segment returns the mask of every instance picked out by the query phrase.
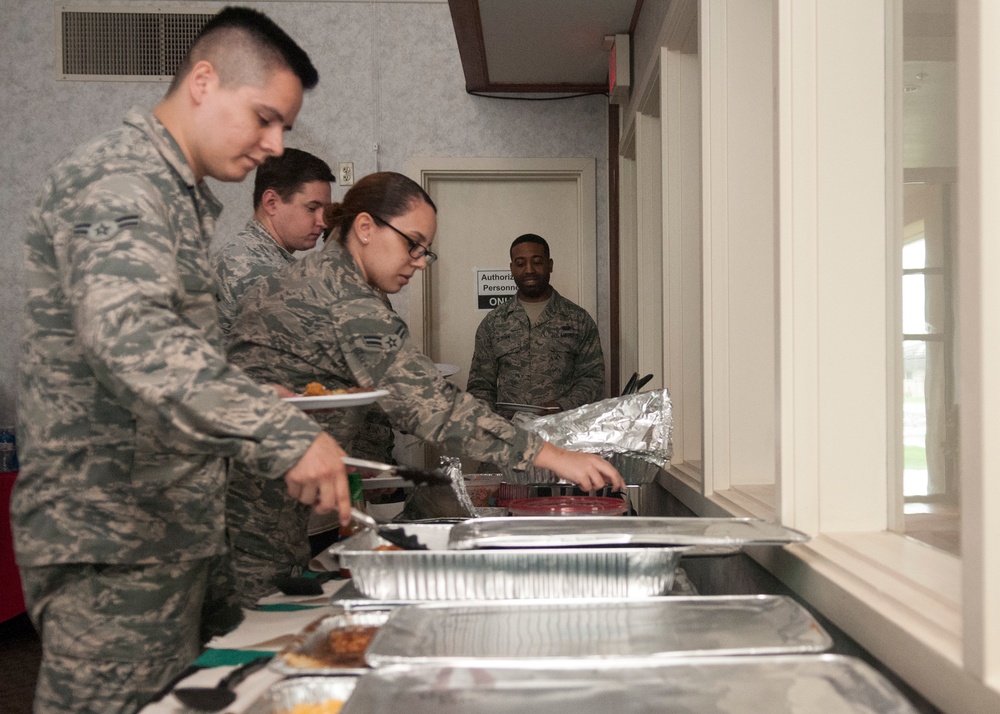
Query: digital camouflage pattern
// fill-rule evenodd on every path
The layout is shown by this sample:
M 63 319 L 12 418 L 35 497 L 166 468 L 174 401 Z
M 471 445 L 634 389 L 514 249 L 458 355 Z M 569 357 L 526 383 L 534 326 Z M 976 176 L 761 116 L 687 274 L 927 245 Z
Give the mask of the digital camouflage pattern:
M 493 406 L 500 402 L 540 405 L 555 400 L 565 411 L 604 398 L 604 361 L 597 326 L 588 313 L 553 289 L 551 298 L 534 325 L 530 324 L 527 314 L 518 299 L 514 298 L 488 313 L 477 329 L 467 388 L 470 393 Z M 499 410 L 508 419 L 514 412 Z
M 25 570 L 22 579 L 33 620 L 46 622 L 44 651 L 35 700 L 35 711 L 105 713 L 136 712 L 176 673 L 192 662 L 200 653 L 199 645 L 237 625 L 242 613 L 224 603 L 205 601 L 191 594 L 217 590 L 208 584 L 224 570 L 226 558 L 213 558 L 190 562 L 139 566 L 101 566 L 90 564 L 33 567 Z M 101 593 L 96 605 L 80 593 Z M 59 612 L 59 616 L 45 619 L 45 611 Z M 123 689 L 123 682 L 135 685 Z M 157 626 L 166 621 L 170 627 Z
M 260 278 L 281 269 L 294 261 L 293 254 L 281 246 L 258 220 L 252 218 L 236 237 L 221 248 L 214 256 L 214 267 L 218 288 L 219 321 L 224 335 L 228 335 L 237 310 L 238 302 L 247 289 Z
M 200 622 L 176 622 L 175 613 L 196 617 L 174 602 L 162 610 L 148 609 L 143 597 L 130 600 L 116 590 L 114 575 L 122 565 L 152 592 L 162 587 L 162 565 L 180 564 L 179 573 L 226 553 L 224 526 L 225 457 L 261 477 L 278 478 L 297 462 L 320 430 L 317 424 L 225 361 L 216 312 L 216 292 L 207 246 L 221 207 L 204 184 L 198 184 L 173 138 L 153 116 L 132 109 L 122 127 L 84 145 L 52 168 L 29 220 L 24 266 L 26 292 L 19 389 L 18 438 L 22 466 L 12 495 L 11 514 L 17 560 L 26 581 L 53 583 L 56 577 L 37 578 L 38 571 L 62 568 L 71 579 L 83 564 L 95 564 L 105 576 L 101 591 L 92 591 L 83 579 L 71 592 L 78 601 L 70 611 L 65 600 L 38 605 L 45 588 L 28 589 L 28 606 L 47 652 L 63 636 L 82 636 L 87 612 L 96 614 L 117 598 L 150 621 L 136 621 L 136 632 L 149 648 L 160 638 L 171 649 L 179 631 L 197 630 Z M 101 650 L 76 661 L 44 659 L 42 679 L 78 682 L 112 676 Z M 203 579 L 181 595 L 199 610 L 208 586 Z M 119 679 L 121 690 L 147 690 L 140 667 L 133 679 Z M 60 708 L 39 690 L 35 711 Z M 121 582 L 125 593 L 136 590 L 135 579 Z M 128 661 L 130 650 L 115 654 L 117 661 Z M 83 710 L 83 689 L 73 710 Z
M 241 469 L 231 474 L 227 497 L 227 526 L 233 552 L 233 562 L 240 584 L 237 595 L 240 606 L 252 608 L 259 599 L 275 591 L 274 579 L 307 567 L 311 554 L 308 535 L 339 528 L 337 513 L 318 515 L 289 495 L 283 482 L 261 481 Z M 240 311 L 240 298 L 260 278 L 279 272 L 295 261 L 293 254 L 281 247 L 258 220 L 252 218 L 235 239 L 215 254 L 215 271 L 219 292 L 219 317 L 223 332 L 227 337 L 231 334 L 232 324 Z M 383 462 L 391 462 L 394 439 L 391 423 L 379 407 L 374 405 L 366 409 L 364 426 L 345 450 L 352 456 Z
M 298 392 L 314 380 L 331 389 L 354 387 L 388 390 L 389 394 L 378 402 L 397 429 L 411 433 L 451 454 L 509 464 L 512 468 L 526 469 L 544 444 L 538 436 L 516 427 L 443 378 L 433 362 L 410 342 L 408 329 L 400 317 L 382 303 L 375 290 L 368 285 L 350 255 L 340 244 L 330 241 L 322 251 L 307 256 L 279 274 L 262 279 L 244 296 L 241 312 L 235 323 L 228 354 L 230 360 L 260 381 L 280 383 Z M 364 420 L 364 410 L 339 409 L 314 413 L 318 422 L 341 444 L 349 444 Z

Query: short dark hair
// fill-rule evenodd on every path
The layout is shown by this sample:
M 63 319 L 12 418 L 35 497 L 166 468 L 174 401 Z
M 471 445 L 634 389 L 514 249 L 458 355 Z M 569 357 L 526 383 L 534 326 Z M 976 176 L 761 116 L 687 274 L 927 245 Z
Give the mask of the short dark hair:
M 406 176 L 395 172 L 376 172 L 363 177 L 346 193 L 341 202 L 328 204 L 324 210 L 324 221 L 329 228 L 329 232 L 338 242 L 343 243 L 356 217 L 363 212 L 383 220 L 388 220 L 402 215 L 411 209 L 415 203 L 422 201 L 427 204 L 436 212 L 436 206 L 428 194 L 418 183 Z
M 178 67 L 167 93 L 173 92 L 198 61 L 207 60 L 214 64 L 224 85 L 248 85 L 260 82 L 261 70 L 273 70 L 278 67 L 285 67 L 297 76 L 306 91 L 317 86 L 319 76 L 308 55 L 291 37 L 267 16 L 259 11 L 243 7 L 226 7 L 205 24 L 192 43 L 184 59 Z
M 510 247 L 510 255 L 513 259 L 513 248 L 518 245 L 524 243 L 534 243 L 542 246 L 544 253 L 546 259 L 550 258 L 550 252 L 548 244 L 544 238 L 536 234 L 531 233 L 527 233 L 519 236 L 513 241 Z
M 306 184 L 316 181 L 334 182 L 335 178 L 328 164 L 321 159 L 308 152 L 293 148 L 286 148 L 282 155 L 269 157 L 256 169 L 253 197 L 253 207 L 255 211 L 260 205 L 264 192 L 269 189 L 274 190 L 285 203 Z

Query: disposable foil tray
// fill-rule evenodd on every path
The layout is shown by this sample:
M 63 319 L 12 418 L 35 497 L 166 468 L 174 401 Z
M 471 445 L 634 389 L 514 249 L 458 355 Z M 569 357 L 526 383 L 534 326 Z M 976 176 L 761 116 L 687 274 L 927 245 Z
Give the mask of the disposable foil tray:
M 629 548 L 529 548 L 514 550 L 460 550 L 437 549 L 421 536 L 423 524 L 405 524 L 406 533 L 415 535 L 430 546 L 431 550 L 372 550 L 372 534 L 362 534 L 334 547 L 342 566 L 350 570 L 354 584 L 365 596 L 381 600 L 497 600 L 531 598 L 623 597 L 644 597 L 667 594 L 672 588 L 676 566 L 684 549 L 676 547 Z M 440 524 L 425 524 L 439 529 Z
M 424 662 L 459 664 L 473 660 L 515 661 L 523 658 L 564 660 L 579 665 L 586 660 L 628 657 L 670 658 L 736 654 L 820 653 L 833 645 L 829 636 L 802 606 L 785 596 L 761 595 L 753 596 L 675 597 L 639 599 L 608 599 L 523 601 L 506 603 L 424 604 L 395 610 L 368 647 L 365 660 L 372 666 Z
M 318 704 L 331 700 L 347 702 L 355 688 L 357 677 L 300 677 L 278 682 L 273 685 L 246 710 L 246 714 L 288 714 L 296 705 L 307 704 Z
M 405 712 L 409 714 L 519 714 L 535 711 L 551 714 L 579 714 L 583 712 L 611 712 L 629 714 L 666 711 L 689 714 L 917 714 L 909 702 L 876 671 L 860 660 L 838 655 L 793 655 L 781 656 L 699 658 L 695 660 L 652 662 L 646 659 L 627 659 L 604 662 L 598 668 L 583 662 L 569 669 L 544 661 L 523 661 L 512 667 L 480 666 L 403 665 L 376 669 L 363 676 L 341 714 L 367 714 L 371 712 Z
M 806 534 L 783 526 L 758 519 L 742 518 L 614 517 L 591 517 L 530 517 L 490 518 L 471 520 L 455 525 L 449 533 L 449 548 L 468 549 L 602 546 L 607 547 L 646 546 L 692 546 L 686 555 L 732 552 L 748 545 L 779 545 L 808 541 Z
M 330 636 L 337 631 L 353 627 L 380 628 L 389 619 L 390 609 L 356 612 L 343 612 L 324 617 L 312 623 L 297 637 L 297 641 L 276 655 L 269 665 L 270 669 L 289 676 L 310 675 L 362 675 L 366 670 L 363 656 L 357 657 L 357 664 L 341 666 L 328 661 L 332 650 L 328 644 Z

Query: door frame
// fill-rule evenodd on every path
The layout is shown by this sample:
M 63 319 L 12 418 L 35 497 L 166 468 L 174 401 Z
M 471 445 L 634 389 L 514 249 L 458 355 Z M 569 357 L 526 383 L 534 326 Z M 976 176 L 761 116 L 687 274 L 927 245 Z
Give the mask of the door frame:
M 578 226 L 577 245 L 579 260 L 577 280 L 580 287 L 580 306 L 587 310 L 600 325 L 597 310 L 597 216 L 596 193 L 596 159 L 589 158 L 466 158 L 411 157 L 406 163 L 406 174 L 426 190 L 432 180 L 450 178 L 488 181 L 500 178 L 529 180 L 538 179 L 572 180 L 576 183 L 578 199 Z M 413 295 L 420 296 L 409 305 L 409 326 L 412 340 L 426 354 L 430 355 L 431 311 L 425 308 L 431 301 L 431 281 L 424 279 L 424 271 L 416 271 L 410 284 Z

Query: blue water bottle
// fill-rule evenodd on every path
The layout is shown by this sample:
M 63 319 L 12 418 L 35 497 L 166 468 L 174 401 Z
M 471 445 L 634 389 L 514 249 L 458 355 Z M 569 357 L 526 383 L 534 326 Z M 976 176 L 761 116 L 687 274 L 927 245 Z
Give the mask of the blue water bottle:
M 19 470 L 19 465 L 17 456 L 15 430 L 14 428 L 2 428 L 0 431 L 0 472 L 10 472 Z

